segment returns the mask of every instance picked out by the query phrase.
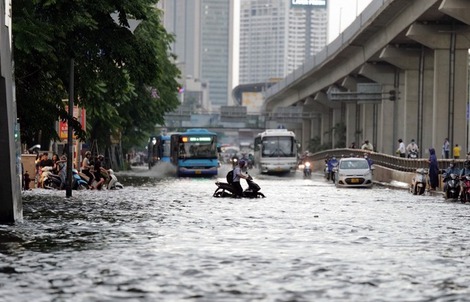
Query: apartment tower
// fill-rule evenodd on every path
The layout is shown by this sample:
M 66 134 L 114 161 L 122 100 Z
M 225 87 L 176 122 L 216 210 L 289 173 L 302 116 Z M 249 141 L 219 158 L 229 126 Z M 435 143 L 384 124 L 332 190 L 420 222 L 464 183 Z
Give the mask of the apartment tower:
M 277 78 L 284 78 L 302 64 L 305 60 L 314 55 L 327 45 L 328 16 L 326 0 L 240 0 L 240 34 L 239 67 L 239 84 L 246 84 L 267 82 Z
M 177 55 L 177 65 L 180 69 L 184 78 L 182 85 L 185 86 L 184 98 L 186 102 L 191 95 L 192 102 L 196 98 L 201 98 L 200 105 L 204 111 L 217 111 L 222 105 L 230 105 L 232 85 L 233 62 L 233 22 L 234 0 L 162 0 L 158 6 L 164 11 L 164 25 L 167 31 L 175 35 L 176 39 L 172 46 L 172 52 Z

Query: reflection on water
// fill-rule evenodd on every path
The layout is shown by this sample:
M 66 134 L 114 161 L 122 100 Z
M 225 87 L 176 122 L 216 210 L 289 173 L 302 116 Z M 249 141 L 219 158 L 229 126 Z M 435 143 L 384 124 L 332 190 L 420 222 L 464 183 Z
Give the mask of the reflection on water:
M 118 191 L 73 191 L 73 198 L 65 199 L 65 192 L 36 190 L 24 193 L 24 224 L 0 226 L 0 301 L 334 301 L 468 301 L 470 278 L 468 271 L 470 265 L 468 237 L 470 206 L 443 202 L 441 198 L 429 196 L 414 196 L 406 192 L 377 187 L 371 190 L 357 189 L 337 189 L 318 175 L 306 180 L 299 176 L 289 177 L 263 176 L 252 173 L 268 198 L 256 200 L 213 198 L 216 179 L 188 178 L 175 179 L 167 172 L 141 169 L 135 172 L 117 175 L 126 188 Z M 223 181 L 225 170 L 218 178 Z

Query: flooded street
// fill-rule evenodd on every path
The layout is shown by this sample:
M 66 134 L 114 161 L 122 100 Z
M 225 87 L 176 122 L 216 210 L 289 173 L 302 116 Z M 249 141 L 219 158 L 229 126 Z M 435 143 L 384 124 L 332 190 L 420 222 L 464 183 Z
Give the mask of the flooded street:
M 24 224 L 0 225 L 0 301 L 7 301 L 470 301 L 470 244 L 467 237 L 470 232 L 470 205 L 450 203 L 438 196 L 414 196 L 406 191 L 376 186 L 372 189 L 338 189 L 319 175 L 304 180 L 300 174 L 293 177 L 261 176 L 253 174 L 266 198 L 260 199 L 212 198 L 216 179 L 173 178 L 151 171 L 139 170 L 117 175 L 126 188 L 118 191 L 74 191 L 72 198 L 66 199 L 64 191 L 33 190 L 23 194 Z M 218 179 L 225 179 L 223 171 Z

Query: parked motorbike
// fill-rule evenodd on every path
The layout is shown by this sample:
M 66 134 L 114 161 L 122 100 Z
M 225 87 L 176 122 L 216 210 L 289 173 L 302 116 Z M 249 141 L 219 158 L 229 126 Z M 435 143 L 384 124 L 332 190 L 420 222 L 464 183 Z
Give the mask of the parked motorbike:
M 59 175 L 54 174 L 50 171 L 43 171 L 43 180 L 42 185 L 44 189 L 54 189 L 58 190 L 61 189 L 61 183 L 62 183 Z
M 423 168 L 420 168 L 416 169 L 416 174 L 413 176 L 410 187 L 410 192 L 414 195 L 423 195 L 425 192 L 427 181 L 428 169 Z
M 445 198 L 448 199 L 456 199 L 459 197 L 460 191 L 460 183 L 458 175 L 454 173 L 449 174 L 451 175 L 446 175 L 444 176 L 445 182 Z
M 110 170 L 107 170 L 107 178 L 106 187 L 108 190 L 119 189 L 123 189 L 124 187 L 118 180 L 112 169 L 108 169 Z
M 234 187 L 230 184 L 233 177 L 232 170 L 227 175 L 227 183 L 223 182 L 216 182 L 217 188 L 213 194 L 213 197 L 235 197 L 236 193 Z M 263 198 L 266 196 L 260 192 L 260 186 L 254 182 L 251 176 L 246 180 L 248 188 L 243 191 L 243 197 L 248 198 Z
M 75 190 L 82 190 L 89 189 L 89 186 L 86 180 L 83 179 L 77 169 L 72 169 L 72 177 L 73 175 L 72 184 L 72 189 Z

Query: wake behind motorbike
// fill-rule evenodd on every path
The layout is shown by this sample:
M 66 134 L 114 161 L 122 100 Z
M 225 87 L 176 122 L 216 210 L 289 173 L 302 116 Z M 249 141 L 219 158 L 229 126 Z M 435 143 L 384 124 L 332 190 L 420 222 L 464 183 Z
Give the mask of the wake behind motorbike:
M 231 171 L 226 175 L 227 183 L 223 182 L 216 182 L 217 188 L 213 194 L 213 197 L 232 197 L 232 198 L 236 197 L 236 193 L 234 188 L 231 184 L 233 177 L 233 171 Z M 260 186 L 254 182 L 251 176 L 246 180 L 248 188 L 243 191 L 242 197 L 247 198 L 263 198 L 266 196 L 260 192 Z
M 412 179 L 410 187 L 410 192 L 414 195 L 423 195 L 425 192 L 427 181 L 428 169 L 422 168 L 418 168 L 417 170 L 416 168 L 416 173 Z

